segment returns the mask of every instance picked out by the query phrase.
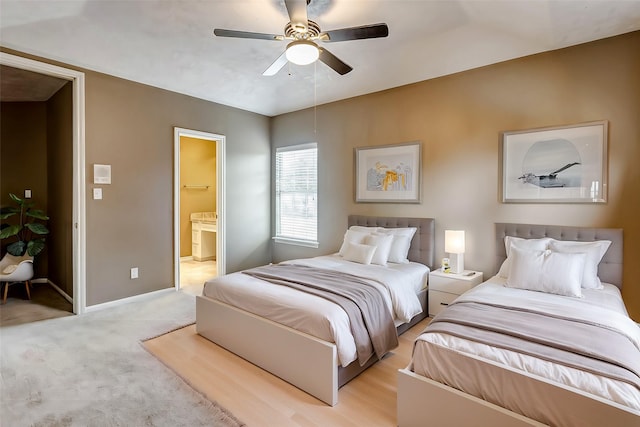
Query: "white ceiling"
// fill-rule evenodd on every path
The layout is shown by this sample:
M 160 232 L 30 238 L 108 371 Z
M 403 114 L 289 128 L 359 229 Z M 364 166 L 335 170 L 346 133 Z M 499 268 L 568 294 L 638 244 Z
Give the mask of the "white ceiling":
M 0 44 L 5 47 L 254 112 L 272 116 L 324 103 L 386 89 L 528 55 L 591 41 L 640 29 L 640 0 L 506 0 L 496 1 L 474 0 L 312 0 L 308 15 L 325 30 L 379 23 L 388 23 L 390 37 L 322 44 L 333 53 L 355 69 L 342 77 L 322 63 L 306 66 L 286 66 L 274 77 L 265 77 L 261 74 L 285 49 L 287 42 L 213 37 L 213 28 L 280 34 L 289 20 L 283 0 L 43 0 L 0 0 Z

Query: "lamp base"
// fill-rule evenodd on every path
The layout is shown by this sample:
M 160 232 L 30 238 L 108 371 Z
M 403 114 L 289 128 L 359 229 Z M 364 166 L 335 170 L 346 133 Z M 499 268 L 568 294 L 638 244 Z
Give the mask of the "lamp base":
M 451 254 L 449 254 L 451 270 L 449 271 L 452 273 L 459 274 L 463 273 L 464 269 L 464 254 L 449 253 Z

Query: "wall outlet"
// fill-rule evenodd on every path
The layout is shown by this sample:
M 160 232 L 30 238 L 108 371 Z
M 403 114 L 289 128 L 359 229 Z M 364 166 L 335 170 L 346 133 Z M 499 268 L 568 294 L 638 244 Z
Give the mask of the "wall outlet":
M 130 273 L 130 278 L 133 279 L 137 279 L 139 276 L 139 271 L 137 267 L 133 267 L 135 268 L 131 268 Z
M 24 195 L 25 199 L 30 199 L 32 196 L 32 191 L 29 189 L 25 189 L 25 193 Z

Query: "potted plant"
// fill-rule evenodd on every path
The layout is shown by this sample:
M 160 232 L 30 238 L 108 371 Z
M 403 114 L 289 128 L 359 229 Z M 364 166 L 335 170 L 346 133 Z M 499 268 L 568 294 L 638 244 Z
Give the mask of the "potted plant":
M 34 203 L 20 198 L 11 192 L 9 196 L 18 206 L 1 207 L 0 212 L 0 219 L 4 220 L 15 215 L 19 215 L 19 224 L 14 224 L 2 223 L 0 226 L 0 239 L 15 239 L 17 240 L 7 245 L 7 252 L 12 255 L 17 256 L 23 256 L 26 254 L 33 257 L 41 253 L 45 246 L 45 235 L 50 232 L 44 223 L 35 221 L 38 220 L 45 221 L 49 219 L 45 212 L 39 209 L 34 209 Z

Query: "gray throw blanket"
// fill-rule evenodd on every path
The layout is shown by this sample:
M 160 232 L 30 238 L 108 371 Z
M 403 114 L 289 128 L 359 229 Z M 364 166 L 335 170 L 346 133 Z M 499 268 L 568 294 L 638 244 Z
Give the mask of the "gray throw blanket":
M 267 282 L 290 287 L 324 298 L 337 304 L 344 309 L 350 319 L 351 331 L 355 341 L 359 364 L 364 365 L 374 352 L 379 359 L 389 351 L 398 346 L 398 335 L 391 314 L 380 291 L 374 281 L 342 272 L 299 265 L 279 264 L 260 267 L 243 271 L 242 273 L 258 278 Z
M 640 390 L 640 354 L 634 344 L 623 334 L 600 326 L 594 322 L 586 322 L 574 319 L 546 315 L 541 312 L 466 301 L 452 304 L 435 317 L 424 332 L 439 332 L 532 356 L 631 384 Z

